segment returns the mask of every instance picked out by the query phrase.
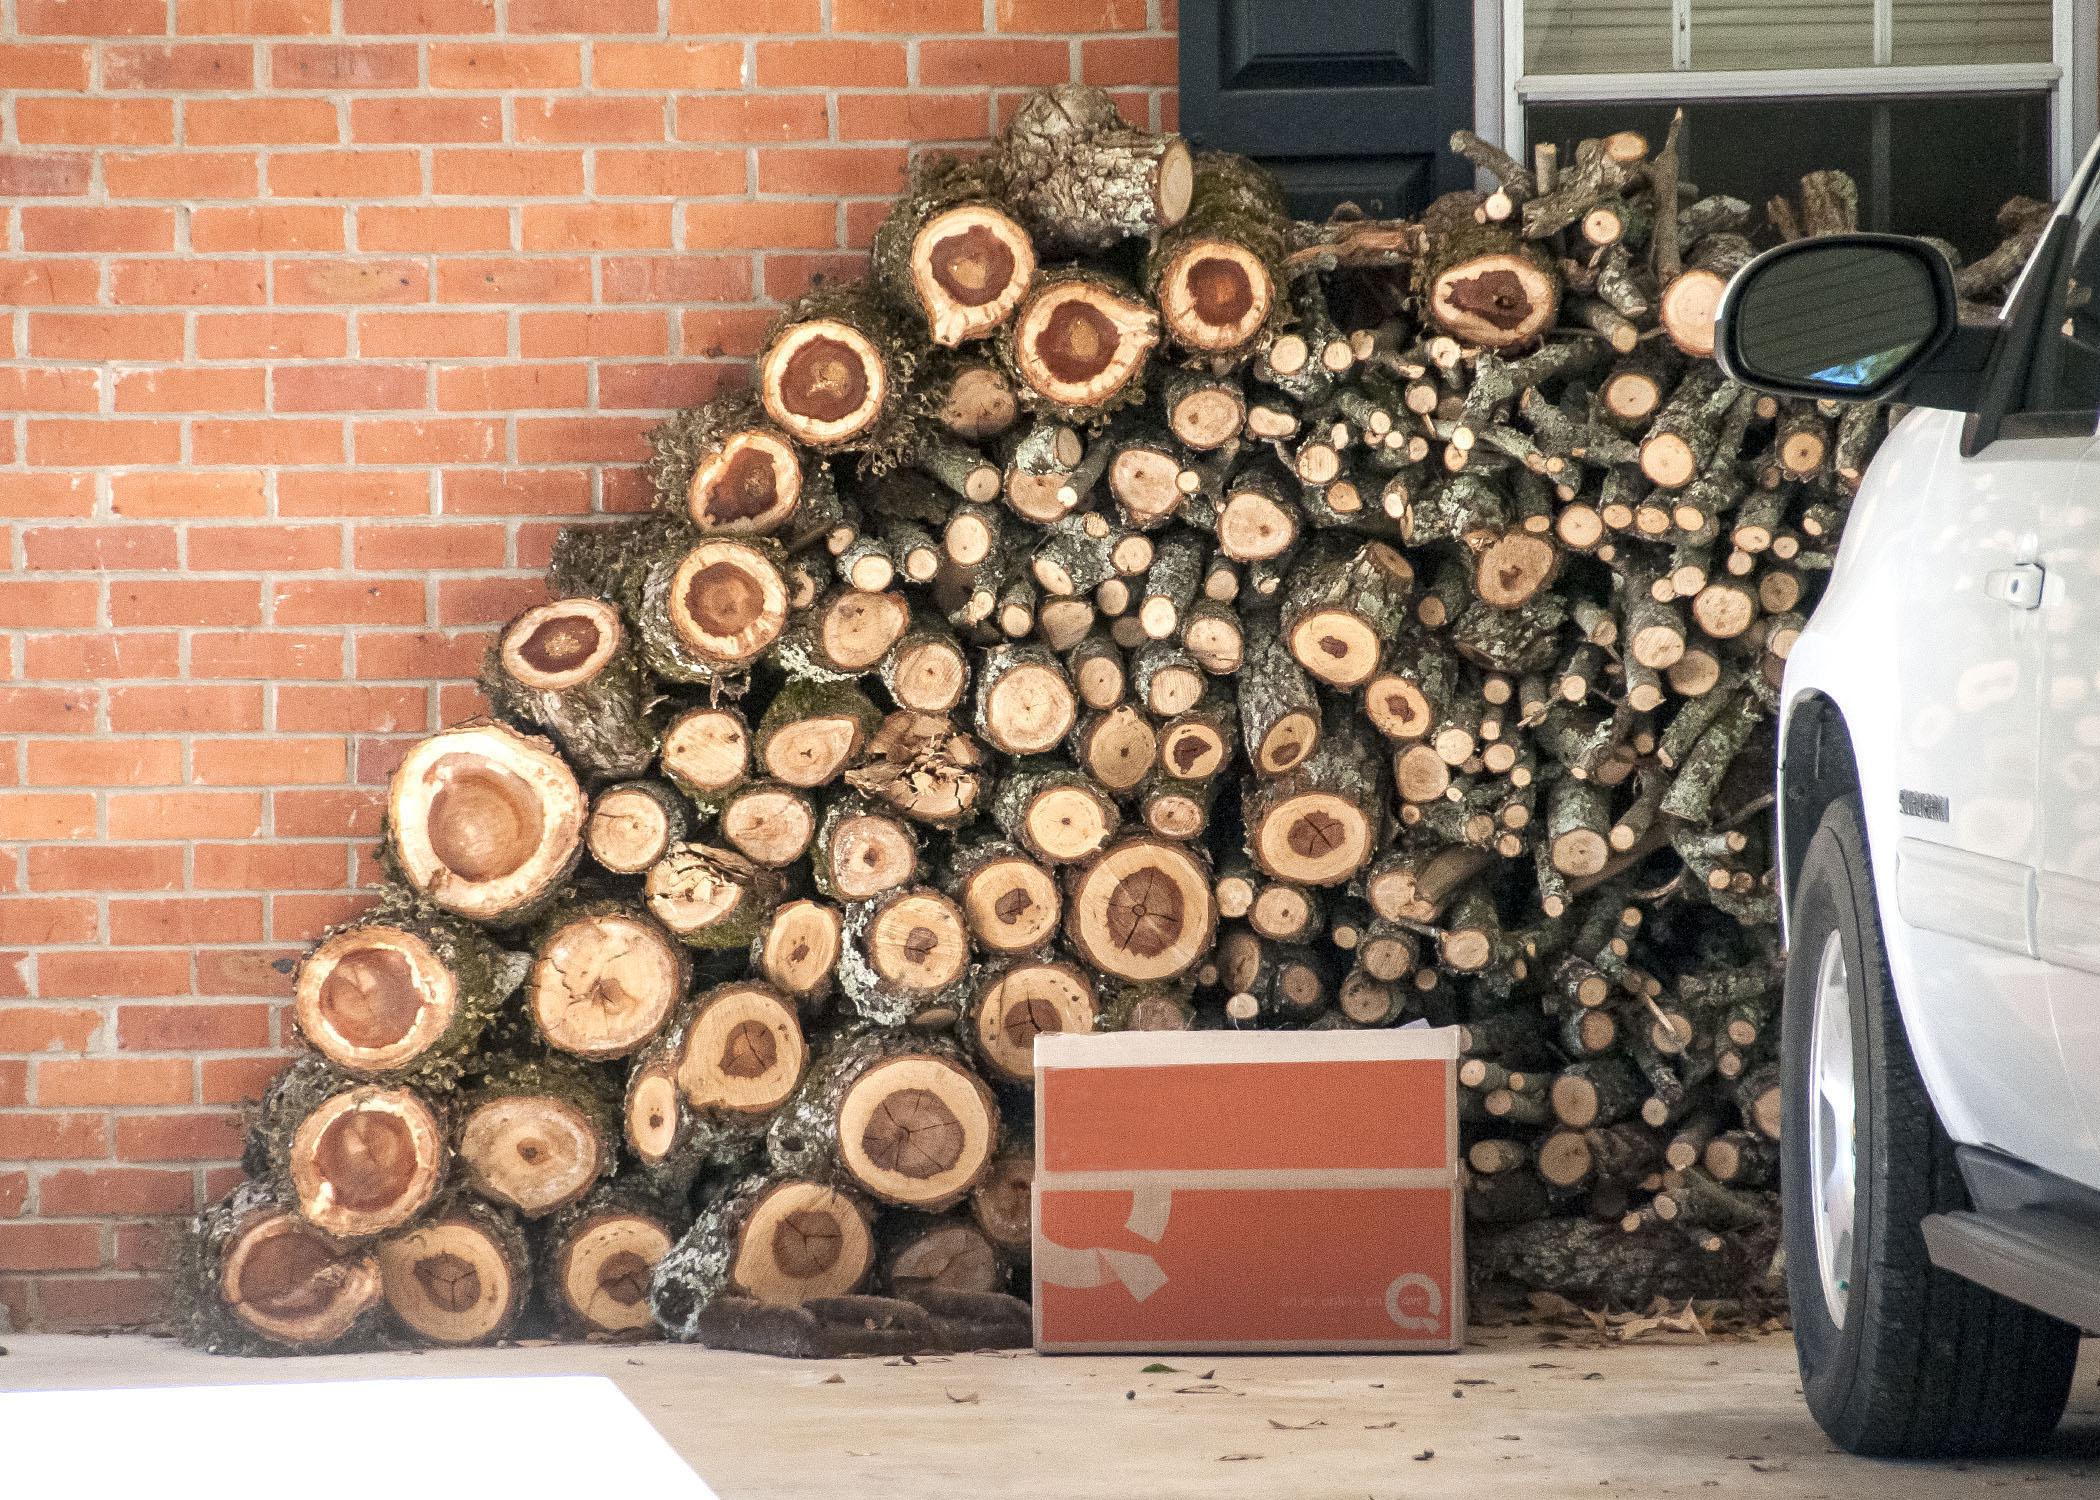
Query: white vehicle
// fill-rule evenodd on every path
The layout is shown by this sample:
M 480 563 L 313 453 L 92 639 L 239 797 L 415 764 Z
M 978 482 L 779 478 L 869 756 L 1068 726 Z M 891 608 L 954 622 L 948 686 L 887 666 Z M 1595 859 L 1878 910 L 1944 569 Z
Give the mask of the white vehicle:
M 1780 782 L 1781 876 L 1789 951 L 1783 1022 L 1785 1241 L 1803 1389 L 1815 1418 L 1838 1444 L 1860 1454 L 1940 1456 L 2016 1448 L 2046 1436 L 2065 1407 L 2081 1328 L 2100 1329 L 2100 439 L 2100 189 L 2089 157 L 1997 321 L 1960 321 L 1948 263 L 1929 244 L 1890 236 L 1850 235 L 1795 242 L 1765 254 L 1736 277 L 1721 308 L 1721 363 L 1738 381 L 1788 395 L 1898 400 L 1915 404 L 1876 457 L 1851 513 L 1830 590 L 1791 655 L 1784 682 Z

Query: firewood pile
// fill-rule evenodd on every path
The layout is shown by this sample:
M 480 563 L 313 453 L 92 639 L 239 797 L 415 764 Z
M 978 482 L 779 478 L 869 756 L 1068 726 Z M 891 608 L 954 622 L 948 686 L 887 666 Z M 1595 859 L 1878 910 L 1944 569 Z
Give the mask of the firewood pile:
M 299 969 L 292 1012 L 305 1048 L 257 1110 L 242 1188 L 199 1220 L 187 1275 L 194 1338 L 241 1350 L 648 1333 L 798 1354 L 1025 1342 L 1033 1037 L 1048 1030 L 1460 1025 L 1476 1277 L 1617 1305 L 1735 1292 L 1764 1275 L 1774 1245 L 1776 945 L 1770 807 L 1774 692 L 1888 413 L 1772 401 L 1725 383 L 1709 359 L 1718 293 L 1752 251 L 1752 208 L 1681 182 L 1675 143 L 1620 134 L 1523 166 L 1465 134 L 1453 142 L 1500 185 L 1439 200 L 1419 222 L 1294 224 L 1260 168 L 1125 125 L 1099 91 L 1067 85 L 1031 97 L 988 156 L 926 161 L 876 237 L 869 279 L 821 288 L 784 311 L 757 361 L 754 389 L 678 415 L 655 434 L 653 513 L 563 535 L 542 603 L 502 630 L 483 679 L 495 716 L 437 733 L 408 752 L 387 794 L 386 891 L 368 916 L 325 937 Z M 1851 227 L 1852 185 L 1826 172 L 1765 214 L 1782 235 Z M 1963 273 L 1979 301 L 2018 268 L 2015 248 Z

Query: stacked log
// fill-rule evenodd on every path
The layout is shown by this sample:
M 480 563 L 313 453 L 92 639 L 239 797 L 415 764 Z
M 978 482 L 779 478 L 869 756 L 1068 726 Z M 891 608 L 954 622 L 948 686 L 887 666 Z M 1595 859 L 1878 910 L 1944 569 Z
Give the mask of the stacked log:
M 643 1331 L 804 1354 L 1023 1339 L 1033 1037 L 1091 1030 L 1456 1025 L 1478 1274 L 1605 1302 L 1739 1291 L 1771 1258 L 1777 1098 L 1770 720 L 1782 665 L 1830 566 L 1848 501 L 1889 413 L 1765 399 L 1727 384 L 1709 362 L 1716 288 L 1749 251 L 1750 207 L 1681 182 L 1674 145 L 1621 134 L 1526 168 L 1464 134 L 1453 143 L 1499 182 L 1440 200 L 1419 222 L 1294 224 L 1261 169 L 1125 125 L 1099 91 L 1065 85 L 1031 97 L 987 157 L 926 162 L 878 235 L 870 280 L 824 288 L 783 311 L 758 360 L 754 388 L 674 417 L 654 435 L 652 513 L 565 532 L 549 569 L 549 597 L 500 632 L 483 680 L 493 714 L 415 745 L 388 789 L 384 898 L 304 961 L 292 1012 L 306 1049 L 257 1112 L 244 1187 L 202 1219 L 192 1252 L 193 1334 L 216 1347 L 322 1349 L 369 1339 L 483 1343 L 532 1325 L 613 1338 Z M 1783 234 L 1844 228 L 1848 185 L 1826 173 L 1768 216 Z M 1964 283 L 1980 299 L 2008 275 L 2009 251 Z

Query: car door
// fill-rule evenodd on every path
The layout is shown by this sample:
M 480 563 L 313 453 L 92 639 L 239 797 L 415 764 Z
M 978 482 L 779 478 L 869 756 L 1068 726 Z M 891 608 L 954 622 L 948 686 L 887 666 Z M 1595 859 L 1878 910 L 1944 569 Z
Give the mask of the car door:
M 2072 850 L 2059 824 L 2068 814 L 2052 728 L 2062 716 L 2044 704 L 2057 688 L 2050 661 L 2052 631 L 2100 578 L 2070 589 L 2063 526 L 2092 484 L 2096 397 L 2087 396 L 2091 363 L 2057 347 L 2063 316 L 2045 310 L 2024 390 L 1993 433 L 1950 433 L 1913 533 L 1903 637 L 1899 643 L 1897 906 L 1913 944 L 1909 1004 L 1923 1011 L 1940 1075 L 1958 1080 L 1960 1134 L 2066 1175 L 2089 1177 L 2096 1164 L 2084 1085 L 2074 1085 L 2058 1026 L 2064 939 L 2076 919 L 2100 1000 L 2100 825 L 2083 867 L 2093 882 L 2074 912 L 2046 870 Z M 2064 299 L 2067 279 L 2038 265 L 2015 295 Z M 2100 1061 L 2100 1025 L 2094 1026 L 2088 1063 Z M 2087 632 L 2100 617 L 2098 600 L 2087 606 Z M 2097 799 L 2082 820 L 2099 826 Z M 2100 543 L 2100 513 L 2087 547 Z M 2086 662 L 2087 688 L 2100 661 Z
M 2089 441 L 2100 421 L 2100 193 L 2089 187 L 2081 207 L 2077 248 L 2063 282 L 2061 314 L 2045 332 L 2054 361 L 2040 361 L 2038 374 L 2051 381 L 2064 425 L 2082 428 L 2089 440 L 2067 486 L 2044 493 L 2040 522 L 2042 590 L 2037 609 L 2044 665 L 2038 789 L 2043 831 L 2035 917 L 2037 951 L 2048 968 L 2053 1017 L 2071 1087 L 2081 1109 L 2086 1145 L 2083 1162 L 2065 1174 L 2100 1187 L 2100 444 Z

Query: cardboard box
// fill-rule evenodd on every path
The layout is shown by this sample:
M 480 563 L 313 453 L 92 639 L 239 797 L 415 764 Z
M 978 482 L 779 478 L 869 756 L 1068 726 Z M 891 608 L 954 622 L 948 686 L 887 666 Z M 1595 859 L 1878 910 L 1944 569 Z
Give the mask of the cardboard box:
M 1036 1349 L 1046 1352 L 1456 1350 L 1464 1337 L 1464 1267 L 1455 1083 L 1456 1029 L 1410 1029 L 1347 1032 L 1168 1032 L 1040 1036 L 1035 1043 L 1036 1169 L 1034 1181 L 1033 1292 Z

